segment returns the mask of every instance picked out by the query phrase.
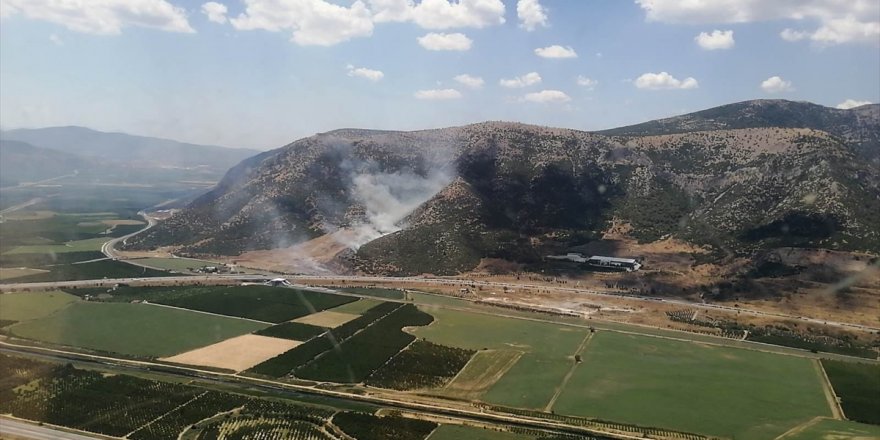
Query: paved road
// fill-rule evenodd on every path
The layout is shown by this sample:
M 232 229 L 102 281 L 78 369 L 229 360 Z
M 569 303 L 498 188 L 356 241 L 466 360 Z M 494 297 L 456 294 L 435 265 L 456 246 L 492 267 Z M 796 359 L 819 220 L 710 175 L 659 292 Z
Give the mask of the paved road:
M 148 216 L 143 210 L 137 214 L 141 216 L 147 221 L 147 225 L 142 229 L 127 235 L 109 240 L 102 245 L 101 252 L 105 254 L 107 258 L 113 259 L 118 258 L 115 249 L 116 244 L 120 242 L 124 243 L 129 238 L 144 232 L 153 227 L 158 223 L 154 218 Z
M 18 437 L 37 440 L 92 440 L 100 438 L 98 437 L 88 436 L 80 434 L 57 430 L 47 426 L 40 426 L 6 418 L 0 418 L 0 434 L 6 434 Z

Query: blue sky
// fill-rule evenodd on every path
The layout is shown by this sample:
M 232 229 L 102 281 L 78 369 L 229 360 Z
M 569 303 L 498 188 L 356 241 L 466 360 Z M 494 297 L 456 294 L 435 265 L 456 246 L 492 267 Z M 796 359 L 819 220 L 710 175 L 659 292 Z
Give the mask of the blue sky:
M 201 143 L 270 149 L 314 133 L 345 127 L 412 130 L 491 120 L 508 120 L 589 130 L 609 128 L 754 98 L 781 98 L 837 106 L 848 101 L 880 102 L 880 2 L 820 0 L 723 0 L 696 2 L 661 0 L 221 0 L 213 2 L 174 0 L 91 0 L 63 9 L 50 0 L 0 0 L 0 124 L 4 128 L 78 125 Z M 453 79 L 468 74 L 468 85 Z

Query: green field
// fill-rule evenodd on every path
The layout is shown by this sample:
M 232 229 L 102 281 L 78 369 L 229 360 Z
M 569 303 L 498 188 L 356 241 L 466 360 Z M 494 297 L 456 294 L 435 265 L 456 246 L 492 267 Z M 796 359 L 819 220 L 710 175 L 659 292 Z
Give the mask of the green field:
M 466 426 L 452 425 L 440 425 L 428 438 L 428 440 L 533 440 L 537 437 L 525 435 Z
M 783 436 L 778 438 L 778 440 L 863 440 L 880 439 L 880 426 L 863 424 L 855 422 L 838 420 L 826 418 L 821 418 L 812 421 L 802 427 L 802 429 L 797 429 Z
M 247 286 L 245 287 L 221 287 L 206 289 L 183 288 L 178 290 L 195 292 L 173 298 L 159 299 L 151 301 L 189 309 L 276 323 L 280 323 L 355 301 L 357 298 L 320 292 L 285 288 L 261 286 Z
M 17 246 L 5 254 L 11 255 L 20 254 L 24 254 L 43 253 L 41 254 L 56 253 L 78 252 L 87 251 L 99 251 L 104 243 L 111 239 L 111 237 L 103 237 L 101 238 L 93 238 L 66 242 L 59 244 L 51 244 L 31 245 Z
M 206 266 L 216 266 L 220 263 L 204 260 L 200 260 L 185 258 L 139 258 L 133 260 L 134 262 L 159 269 L 179 271 L 184 272 L 191 268 L 196 269 Z
M 557 414 L 575 415 L 740 439 L 771 439 L 817 416 L 830 416 L 831 412 L 822 390 L 821 380 L 811 360 L 762 352 L 611 332 L 599 332 L 593 339 L 583 354 L 583 363 L 579 365 L 553 408 Z
M 555 387 L 561 383 L 573 361 L 572 356 L 590 330 L 586 329 L 548 323 L 516 319 L 423 306 L 423 310 L 435 316 L 436 321 L 429 326 L 415 329 L 413 333 L 430 341 L 442 345 L 480 350 L 485 348 L 501 350 L 516 350 L 524 353 L 511 369 L 496 382 L 482 398 L 487 402 L 516 407 L 542 409 L 553 396 Z
M 393 289 L 363 287 L 348 287 L 346 288 L 340 288 L 336 290 L 344 292 L 367 296 L 371 296 L 379 298 L 397 299 L 400 300 L 404 299 L 404 291 Z
M 359 315 L 373 307 L 383 302 L 378 300 L 364 298 L 356 301 L 341 305 L 330 310 L 335 312 L 355 314 Z
M 8 282 L 13 283 L 49 282 L 56 281 L 83 280 L 110 278 L 136 278 L 169 276 L 168 272 L 130 265 L 119 261 L 109 260 L 96 261 L 78 264 L 69 264 L 46 267 L 50 271 L 15 278 Z
M 866 423 L 880 425 L 880 365 L 826 360 L 822 360 L 822 364 L 836 394 L 840 399 L 843 411 L 848 419 Z
M 16 324 L 6 329 L 15 336 L 52 343 L 140 357 L 161 357 L 168 356 L 221 341 L 225 339 L 258 330 L 267 326 L 251 321 L 222 317 L 146 304 L 112 303 L 93 303 L 76 301 L 50 315 Z
M 24 321 L 41 318 L 52 314 L 67 307 L 78 300 L 78 298 L 70 294 L 58 291 L 51 292 L 29 293 L 20 293 L 0 294 L 0 320 Z

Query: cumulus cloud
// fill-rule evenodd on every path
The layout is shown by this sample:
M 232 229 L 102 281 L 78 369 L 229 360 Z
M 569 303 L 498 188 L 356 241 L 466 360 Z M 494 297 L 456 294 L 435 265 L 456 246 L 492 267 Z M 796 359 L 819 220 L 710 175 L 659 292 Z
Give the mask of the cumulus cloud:
M 538 48 L 534 50 L 535 54 L 541 57 L 546 58 L 562 59 L 567 58 L 577 58 L 577 54 L 573 48 L 569 46 L 565 47 L 558 45 L 553 45 L 546 47 L 542 48 Z
M 837 105 L 836 108 L 841 109 L 849 109 L 866 105 L 872 103 L 869 101 L 863 101 L 850 99 L 846 99 L 845 101 Z
M 510 79 L 502 79 L 498 82 L 501 86 L 509 88 L 521 88 L 537 84 L 539 84 L 542 80 L 541 76 L 536 72 L 532 72 Z
M 760 86 L 762 90 L 768 93 L 779 93 L 786 92 L 794 90 L 791 82 L 784 80 L 778 76 L 773 76 L 762 82 Z
M 712 50 L 729 49 L 734 47 L 735 43 L 732 30 L 723 31 L 719 30 L 714 30 L 711 34 L 706 32 L 702 32 L 697 36 L 694 39 L 701 48 L 705 50 Z
M 571 99 L 568 95 L 561 91 L 557 90 L 543 90 L 539 92 L 529 93 L 523 96 L 522 100 L 527 102 L 544 103 L 562 103 L 570 101 Z
M 477 89 L 481 88 L 484 84 L 483 78 L 469 75 L 467 74 L 461 74 L 454 77 L 455 81 L 465 86 L 473 89 Z
M 244 0 L 246 8 L 238 17 L 229 19 L 234 28 L 241 30 L 292 31 L 292 42 L 302 45 L 330 46 L 356 38 L 370 36 L 374 27 L 371 12 L 361 0 L 357 0 L 348 7 L 342 6 L 323 0 Z
M 353 77 L 359 77 L 367 79 L 371 81 L 376 82 L 384 78 L 384 74 L 382 71 L 370 69 L 362 67 L 356 67 L 350 64 L 346 66 L 348 72 L 348 76 Z
M 481 28 L 504 23 L 505 6 L 501 0 L 423 0 L 418 3 L 414 0 L 368 0 L 376 22 L 402 22 L 411 21 L 426 29 L 443 29 L 469 27 Z
M 539 2 L 539 0 L 518 0 L 517 5 L 517 15 L 520 21 L 520 27 L 528 31 L 533 31 L 539 26 L 546 28 L 548 19 L 543 7 Z
M 434 51 L 466 51 L 470 49 L 472 45 L 472 40 L 462 33 L 430 33 L 418 38 L 418 42 L 423 48 Z
M 46 21 L 61 25 L 73 31 L 99 35 L 119 35 L 125 27 L 143 27 L 172 32 L 195 33 L 194 29 L 190 26 L 184 9 L 173 5 L 165 0 L 100 0 L 78 1 L 32 0 L 1 0 L 0 5 L 0 15 L 7 17 L 20 14 L 30 19 Z
M 598 81 L 582 75 L 579 75 L 576 80 L 576 83 L 580 86 L 585 88 L 588 90 L 593 90 L 598 83 Z
M 654 90 L 669 89 L 693 89 L 698 87 L 698 83 L 696 79 L 692 77 L 688 77 L 683 80 L 679 80 L 668 73 L 664 71 L 659 73 L 647 73 L 643 74 L 636 79 L 634 83 L 637 88 Z
M 431 89 L 429 90 L 420 90 L 414 93 L 414 97 L 423 100 L 450 100 L 462 98 L 462 94 L 458 90 L 452 89 Z
M 202 12 L 206 15 L 209 21 L 222 24 L 227 22 L 227 18 L 226 15 L 228 11 L 227 7 L 223 4 L 218 3 L 213 1 L 204 3 L 201 8 Z
M 852 42 L 870 42 L 876 44 L 880 35 L 880 3 L 875 0 L 775 0 L 771 1 L 757 0 L 684 1 L 677 0 L 635 0 L 645 12 L 647 20 L 671 23 L 698 24 L 727 23 L 743 23 L 774 20 L 792 20 L 820 24 L 817 28 L 810 30 L 793 30 L 783 31 L 782 37 L 788 41 L 795 41 L 807 39 L 824 44 L 836 44 Z

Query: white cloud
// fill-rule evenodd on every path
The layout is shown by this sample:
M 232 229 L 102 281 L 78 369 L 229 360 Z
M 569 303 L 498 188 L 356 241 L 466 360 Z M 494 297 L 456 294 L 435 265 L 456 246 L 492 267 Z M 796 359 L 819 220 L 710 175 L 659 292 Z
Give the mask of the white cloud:
M 454 89 L 433 89 L 429 90 L 420 90 L 414 93 L 414 97 L 423 100 L 448 100 L 459 99 L 463 96 L 460 92 Z
M 518 0 L 517 5 L 517 15 L 520 21 L 520 27 L 528 31 L 534 31 L 538 26 L 545 27 L 548 25 L 548 18 L 539 0 Z
M 811 31 L 803 30 L 798 31 L 789 29 L 780 35 L 788 41 L 795 41 L 809 39 L 822 44 L 836 44 L 852 42 L 862 42 L 877 43 L 880 36 L 880 2 L 873 0 L 726 0 L 704 1 L 656 0 L 635 0 L 645 12 L 648 20 L 670 23 L 699 24 L 726 23 L 744 23 L 760 21 L 781 20 L 802 21 L 806 23 L 819 23 L 819 27 Z
M 799 41 L 804 39 L 809 38 L 810 34 L 808 32 L 798 31 L 788 28 L 787 28 L 780 32 L 780 37 L 785 40 L 791 42 Z
M 643 74 L 636 79 L 634 83 L 637 88 L 644 89 L 658 90 L 663 89 L 691 89 L 698 88 L 698 81 L 692 77 L 685 78 L 684 80 L 679 80 L 668 73 L 664 71 L 659 73 L 647 73 Z
M 792 82 L 784 80 L 778 76 L 773 76 L 762 82 L 760 87 L 767 93 L 777 93 L 793 91 Z
M 56 34 L 52 33 L 54 34 L 50 34 L 49 39 L 52 43 L 58 46 L 62 46 L 64 43 L 62 39 Z
M 509 88 L 521 88 L 537 84 L 539 84 L 542 80 L 541 76 L 536 72 L 531 72 L 524 75 L 510 79 L 502 79 L 498 82 L 501 86 Z
M 837 105 L 836 108 L 841 109 L 849 109 L 866 105 L 872 103 L 869 101 L 862 101 L 850 99 L 846 99 L 845 101 Z
M 470 49 L 472 45 L 472 40 L 462 33 L 430 33 L 418 38 L 418 42 L 423 48 L 434 51 L 466 51 Z
M 348 76 L 353 77 L 359 77 L 367 79 L 371 81 L 376 82 L 384 78 L 384 74 L 382 71 L 370 69 L 362 67 L 356 67 L 350 64 L 346 66 L 348 72 Z
M 292 31 L 292 42 L 301 45 L 330 46 L 356 38 L 370 36 L 374 28 L 371 12 L 361 0 L 354 1 L 349 8 L 322 0 L 245 0 L 245 11 L 235 18 L 230 19 L 231 24 L 238 30 L 254 30 L 258 29 L 277 32 L 285 30 Z
M 194 33 L 194 29 L 190 26 L 184 9 L 173 5 L 165 0 L 99 0 L 77 1 L 37 0 L 0 0 L 0 16 L 5 17 L 20 14 L 30 19 L 46 21 L 61 25 L 73 31 L 101 35 L 113 35 L 120 34 L 123 28 L 134 26 L 157 29 L 171 32 Z
M 568 95 L 561 91 L 557 90 L 543 90 L 539 92 L 529 93 L 523 96 L 522 100 L 527 102 L 544 103 L 562 103 L 570 101 L 571 99 Z
M 732 30 L 723 31 L 719 30 L 715 30 L 710 34 L 702 31 L 697 37 L 693 38 L 701 48 L 705 50 L 710 50 L 729 49 L 734 47 L 735 43 Z
M 226 15 L 228 11 L 227 7 L 223 4 L 211 1 L 203 4 L 201 8 L 202 12 L 206 15 L 209 21 L 222 24 L 227 22 L 227 18 Z
M 454 77 L 454 80 L 461 84 L 465 86 L 473 89 L 477 89 L 481 88 L 484 84 L 483 78 L 469 75 L 467 74 L 461 74 Z
M 423 0 L 417 3 L 413 0 L 368 0 L 377 23 L 393 21 L 398 22 L 412 21 L 425 29 L 442 29 L 468 27 L 481 28 L 504 23 L 505 7 L 501 0 Z
M 598 83 L 598 81 L 582 75 L 578 75 L 576 82 L 579 86 L 586 88 L 588 90 L 593 90 Z
M 571 46 L 565 47 L 558 45 L 553 45 L 546 47 L 542 48 L 538 48 L 534 50 L 535 54 L 541 57 L 546 58 L 562 59 L 567 58 L 577 58 L 577 54 Z

